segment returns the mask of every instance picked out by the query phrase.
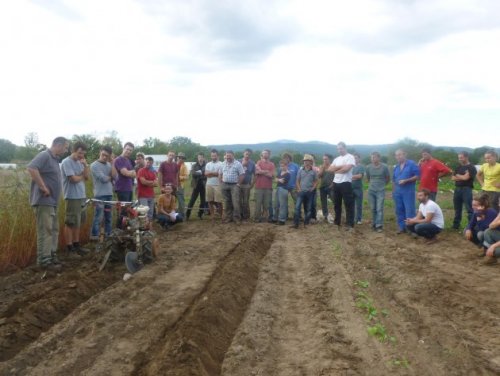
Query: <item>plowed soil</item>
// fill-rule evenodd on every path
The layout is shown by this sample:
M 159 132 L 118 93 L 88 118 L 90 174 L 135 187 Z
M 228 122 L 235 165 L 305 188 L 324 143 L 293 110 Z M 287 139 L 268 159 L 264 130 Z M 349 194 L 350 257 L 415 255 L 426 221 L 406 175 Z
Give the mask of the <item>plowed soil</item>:
M 45 275 L 33 268 L 0 277 L 0 375 L 390 375 L 500 375 L 500 266 L 483 266 L 476 254 L 478 250 L 455 233 L 444 232 L 437 243 L 427 245 L 406 235 L 397 235 L 389 224 L 385 233 L 372 233 L 369 224 L 357 226 L 355 232 L 348 232 L 326 223 L 296 229 L 268 224 L 229 224 L 195 219 L 166 232 L 158 229 L 161 248 L 158 259 L 125 282 L 121 279 L 126 270 L 123 264 L 109 264 L 102 273 L 97 271 L 97 255 L 67 261 L 63 273 Z M 374 335 L 373 329 L 376 325 L 384 331 Z M 371 315 L 363 303 L 370 301 Z

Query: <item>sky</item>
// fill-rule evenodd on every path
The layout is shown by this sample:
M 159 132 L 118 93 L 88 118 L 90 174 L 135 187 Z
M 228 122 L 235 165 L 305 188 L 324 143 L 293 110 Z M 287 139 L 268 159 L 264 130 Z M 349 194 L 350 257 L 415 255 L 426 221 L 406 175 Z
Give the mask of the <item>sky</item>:
M 88 133 L 100 139 L 115 130 L 121 140 L 140 144 L 149 137 L 167 141 L 176 136 L 185 136 L 202 145 L 267 142 L 281 139 L 356 144 L 392 143 L 407 137 L 439 146 L 500 147 L 500 0 L 254 0 L 250 1 L 202 0 L 17 0 L 0 2 L 0 137 L 22 146 L 27 133 L 36 132 L 41 143 L 49 144 L 54 137 Z

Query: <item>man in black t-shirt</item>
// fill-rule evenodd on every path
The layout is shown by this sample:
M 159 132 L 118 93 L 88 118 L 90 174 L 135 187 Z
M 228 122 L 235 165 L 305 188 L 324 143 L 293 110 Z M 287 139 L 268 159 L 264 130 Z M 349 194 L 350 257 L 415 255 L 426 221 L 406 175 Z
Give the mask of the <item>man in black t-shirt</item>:
M 455 212 L 455 215 L 453 223 L 453 228 L 459 230 L 462 218 L 462 210 L 464 205 L 467 212 L 469 222 L 473 214 L 472 205 L 472 197 L 473 183 L 477 173 L 476 167 L 469 162 L 469 154 L 465 151 L 461 151 L 458 155 L 459 166 L 455 170 L 451 179 L 455 182 L 455 188 L 453 200 Z

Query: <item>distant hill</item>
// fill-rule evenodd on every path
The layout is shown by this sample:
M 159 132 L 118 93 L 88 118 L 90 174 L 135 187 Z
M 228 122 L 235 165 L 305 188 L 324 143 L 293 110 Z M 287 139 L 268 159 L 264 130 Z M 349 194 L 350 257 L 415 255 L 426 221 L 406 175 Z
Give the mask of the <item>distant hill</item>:
M 310 153 L 318 156 L 327 153 L 335 155 L 337 154 L 336 145 L 324 142 L 318 141 L 299 142 L 290 140 L 279 140 L 271 142 L 254 144 L 237 144 L 215 145 L 209 145 L 208 148 L 215 148 L 219 150 L 232 150 L 235 152 L 242 152 L 244 149 L 249 148 L 255 151 L 260 151 L 264 149 L 270 149 L 273 155 L 278 155 L 286 151 L 297 153 Z M 348 145 L 348 151 L 355 151 L 364 157 L 369 155 L 372 151 L 379 151 L 382 155 L 386 155 L 397 144 L 382 144 L 380 145 Z M 470 152 L 475 149 L 467 147 L 441 147 L 437 146 L 433 147 L 456 152 L 464 150 Z

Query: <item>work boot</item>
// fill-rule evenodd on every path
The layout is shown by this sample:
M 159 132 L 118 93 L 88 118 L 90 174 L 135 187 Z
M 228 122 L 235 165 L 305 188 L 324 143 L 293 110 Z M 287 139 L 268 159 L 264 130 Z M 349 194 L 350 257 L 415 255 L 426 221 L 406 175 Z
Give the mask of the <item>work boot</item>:
M 73 248 L 76 253 L 81 256 L 85 256 L 85 255 L 89 254 L 90 250 L 81 246 L 79 242 L 74 242 L 73 244 Z

